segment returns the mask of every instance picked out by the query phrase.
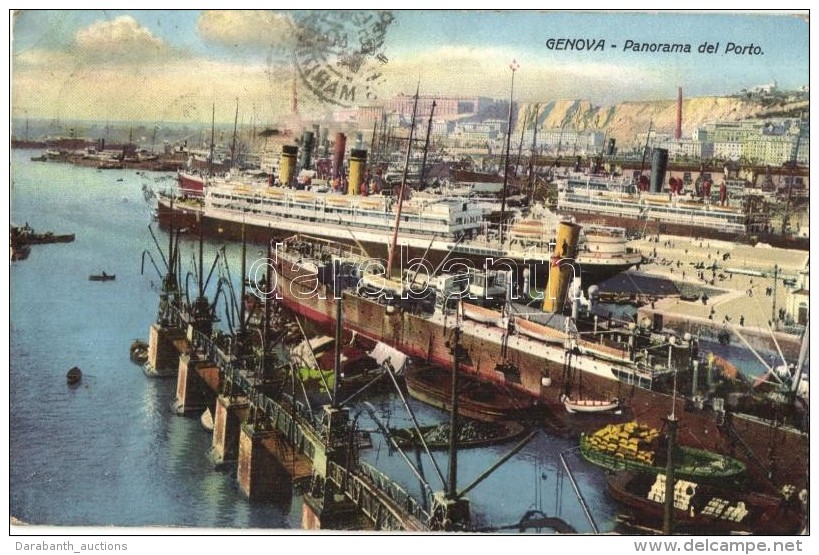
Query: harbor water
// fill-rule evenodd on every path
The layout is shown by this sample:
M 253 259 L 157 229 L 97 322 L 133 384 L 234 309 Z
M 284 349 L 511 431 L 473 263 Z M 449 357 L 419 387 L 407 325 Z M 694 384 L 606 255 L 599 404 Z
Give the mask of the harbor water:
M 37 231 L 76 234 L 74 243 L 33 246 L 29 257 L 10 265 L 10 516 L 26 523 L 58 527 L 162 527 L 291 530 L 300 528 L 302 498 L 297 489 L 285 498 L 267 503 L 249 503 L 237 485 L 235 470 L 216 471 L 206 456 L 212 440 L 197 418 L 176 417 L 171 408 L 175 394 L 175 379 L 149 379 L 128 357 L 132 340 L 145 338 L 157 314 L 159 275 L 142 253 L 148 249 L 159 266 L 162 262 L 149 230 L 151 210 L 143 195 L 143 185 L 155 189 L 171 185 L 174 175 L 126 170 L 107 170 L 31 161 L 40 151 L 16 150 L 11 152 L 11 222 L 16 225 L 27 223 Z M 564 519 L 581 534 L 614 531 L 618 506 L 604 494 L 605 472 L 580 459 L 574 442 L 539 431 L 533 440 L 468 494 L 476 527 L 490 529 L 517 523 L 528 510 Z M 394 479 L 420 501 L 421 485 L 403 458 L 389 448 L 381 434 L 373 433 L 373 447 L 361 451 L 361 458 Z M 514 443 L 461 451 L 458 456 L 458 486 L 464 488 L 510 450 Z M 409 427 L 409 416 L 395 395 L 382 394 L 370 400 L 392 427 Z M 447 414 L 412 402 L 422 423 L 447 421 Z M 433 490 L 444 489 L 430 461 L 420 458 L 422 472 Z M 195 237 L 182 239 L 183 276 L 192 266 Z M 66 370 L 79 366 L 84 373 L 79 387 L 66 387 Z M 238 273 L 240 246 L 226 245 L 232 271 Z M 209 265 L 221 244 L 209 240 L 204 261 Z M 446 478 L 447 452 L 435 451 L 436 462 Z M 87 278 L 102 271 L 117 276 L 114 281 L 96 282 Z M 364 414 L 358 424 L 373 431 L 377 426 Z M 154 230 L 164 251 L 168 235 Z M 755 358 L 746 353 L 743 360 L 754 367 Z M 574 479 L 566 471 L 561 454 Z

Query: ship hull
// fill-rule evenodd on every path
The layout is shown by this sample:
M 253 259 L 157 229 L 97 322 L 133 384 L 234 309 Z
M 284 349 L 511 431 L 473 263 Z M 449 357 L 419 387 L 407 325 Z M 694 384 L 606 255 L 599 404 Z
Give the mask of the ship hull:
M 713 488 L 699 484 L 685 484 L 688 488 L 683 490 L 690 497 L 684 500 L 687 506 L 682 508 L 683 494 L 673 510 L 673 520 L 676 531 L 691 534 L 723 534 L 796 535 L 801 527 L 801 514 L 795 507 L 789 506 L 780 498 L 753 492 L 741 493 L 732 490 Z M 655 475 L 639 475 L 626 472 L 619 472 L 608 475 L 606 492 L 614 499 L 628 507 L 641 525 L 661 526 L 665 517 L 665 505 L 662 497 L 656 495 L 657 482 Z
M 551 407 L 563 409 L 560 399 L 566 385 L 563 373 L 564 350 L 562 346 L 539 342 L 513 333 L 504 338 L 505 330 L 479 322 L 459 321 L 455 312 L 428 314 L 421 313 L 415 305 L 393 306 L 344 290 L 341 296 L 343 329 L 386 344 L 408 355 L 444 368 L 451 368 L 454 326 L 459 322 L 461 332 L 458 341 L 460 348 L 459 365 L 463 371 L 496 383 L 524 398 L 533 398 Z M 680 395 L 674 396 L 617 379 L 617 362 L 578 355 L 573 359 L 573 365 L 584 367 L 584 394 L 594 398 L 618 399 L 647 425 L 660 428 L 670 412 L 675 412 L 679 420 L 678 439 L 681 444 L 732 455 L 745 462 L 751 477 L 767 484 L 791 484 L 801 489 L 807 481 L 808 435 L 790 427 L 777 427 L 760 419 L 722 413 L 706 408 L 698 408 Z M 276 272 L 278 300 L 298 314 L 313 321 L 330 333 L 334 331 L 336 302 L 331 291 L 286 257 L 278 257 L 273 264 Z
M 158 197 L 157 218 L 161 230 L 181 229 L 190 234 L 199 234 L 200 228 L 204 237 L 217 238 L 228 241 L 240 241 L 243 235 L 249 243 L 266 244 L 270 241 L 279 241 L 296 234 L 291 221 L 269 219 L 264 225 L 244 223 L 210 215 L 199 203 L 178 201 L 171 205 L 167 197 Z M 480 269 L 493 264 L 502 265 L 510 260 L 497 255 L 472 252 L 462 245 L 449 243 L 447 248 L 430 248 L 430 239 L 426 238 L 414 245 L 400 245 L 401 260 L 396 260 L 396 264 L 403 264 L 406 268 L 413 259 L 424 259 L 434 268 L 443 262 L 451 264 L 461 261 Z M 576 265 L 584 287 L 600 283 L 639 264 L 643 258 L 638 255 L 623 261 L 618 260 L 594 259 L 590 256 L 581 254 Z M 345 229 L 326 229 L 313 225 L 305 234 L 324 238 L 351 245 L 359 243 L 365 247 L 369 256 L 386 262 L 388 254 L 388 238 L 369 240 Z M 529 286 L 534 289 L 544 290 L 548 275 L 549 259 L 528 259 L 512 261 L 516 269 L 515 282 L 521 287 L 524 281 L 524 269 L 529 269 L 530 280 Z
M 179 171 L 178 174 L 178 184 L 180 192 L 184 195 L 199 197 L 204 197 L 205 179 L 204 177 Z
M 531 403 L 524 403 L 523 399 L 508 394 L 497 387 L 493 382 L 480 380 L 468 375 L 459 376 L 458 414 L 465 417 L 486 422 L 496 422 L 506 420 L 518 414 L 522 415 L 531 408 Z M 444 369 L 429 367 L 411 368 L 406 375 L 406 383 L 408 392 L 413 398 L 446 411 L 452 411 L 452 385 L 451 378 Z
M 561 209 L 559 213 L 570 215 L 580 223 L 602 223 L 606 225 L 625 228 L 631 236 L 657 235 L 661 234 L 688 237 L 706 237 L 710 239 L 752 244 L 760 242 L 779 248 L 803 250 L 809 250 L 810 244 L 810 239 L 806 237 L 791 237 L 768 233 L 738 233 L 724 231 L 713 227 L 699 226 L 692 224 L 673 223 L 655 219 L 642 219 L 565 209 Z

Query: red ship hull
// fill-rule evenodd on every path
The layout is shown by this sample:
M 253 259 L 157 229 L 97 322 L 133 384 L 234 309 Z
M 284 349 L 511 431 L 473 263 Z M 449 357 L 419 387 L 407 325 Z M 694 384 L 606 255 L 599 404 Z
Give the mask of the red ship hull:
M 678 439 L 684 445 L 728 454 L 744 461 L 752 479 L 769 488 L 790 484 L 800 489 L 806 486 L 809 449 L 807 434 L 790 427 L 775 426 L 761 419 L 727 414 L 730 426 L 726 426 L 722 415 L 712 410 L 695 407 L 681 395 L 677 397 L 587 373 L 584 377 L 584 394 L 598 398 L 619 398 L 641 422 L 654 427 L 662 427 L 674 403 L 674 412 L 679 420 Z M 529 343 L 524 347 L 513 337 L 504 352 L 491 336 L 503 331 L 488 325 L 472 322 L 461 322 L 459 363 L 462 370 L 498 384 L 524 398 L 537 399 L 540 403 L 561 408 L 559 399 L 564 390 L 563 368 Z M 443 321 L 404 307 L 389 306 L 374 299 L 362 297 L 351 291 L 343 291 L 342 320 L 345 331 L 357 333 L 376 341 L 381 341 L 409 355 L 446 369 L 451 368 L 452 356 L 454 312 Z M 280 255 L 274 263 L 279 299 L 290 309 L 331 332 L 335 326 L 335 301 L 331 290 L 317 282 L 315 274 Z M 500 370 L 511 366 L 512 372 Z

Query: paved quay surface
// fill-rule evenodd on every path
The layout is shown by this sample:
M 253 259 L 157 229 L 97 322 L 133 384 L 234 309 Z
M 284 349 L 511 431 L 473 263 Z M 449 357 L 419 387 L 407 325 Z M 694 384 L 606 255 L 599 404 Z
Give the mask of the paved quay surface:
M 655 312 L 664 315 L 666 321 L 683 322 L 712 330 L 716 333 L 724 329 L 732 333 L 732 342 L 748 337 L 769 338 L 775 328 L 777 341 L 798 344 L 799 337 L 781 332 L 789 320 L 787 311 L 791 304 L 792 291 L 809 288 L 807 271 L 810 252 L 777 248 L 761 245 L 753 246 L 706 239 L 661 235 L 630 242 L 629 246 L 640 250 L 648 261 L 628 273 L 672 280 L 680 291 L 680 296 L 671 296 L 656 300 L 653 306 L 647 305 L 640 310 L 641 319 Z

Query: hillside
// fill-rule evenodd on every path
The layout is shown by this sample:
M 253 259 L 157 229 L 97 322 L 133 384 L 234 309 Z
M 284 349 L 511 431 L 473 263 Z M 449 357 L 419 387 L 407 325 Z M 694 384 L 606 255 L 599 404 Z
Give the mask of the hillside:
M 626 102 L 611 106 L 594 106 L 587 100 L 559 100 L 540 103 L 520 104 L 517 120 L 517 133 L 524 124 L 527 129 L 531 129 L 534 114 L 537 112 L 538 130 L 571 129 L 583 131 L 601 131 L 616 139 L 618 144 L 625 147 L 635 146 L 638 135 L 644 136 L 653 120 L 653 129 L 658 133 L 673 134 L 676 123 L 676 99 L 654 101 Z M 773 117 L 797 117 L 801 111 L 808 111 L 809 100 L 761 99 L 735 96 L 731 97 L 699 97 L 682 100 L 682 138 L 689 138 L 697 127 L 713 121 L 736 121 L 746 119 Z

